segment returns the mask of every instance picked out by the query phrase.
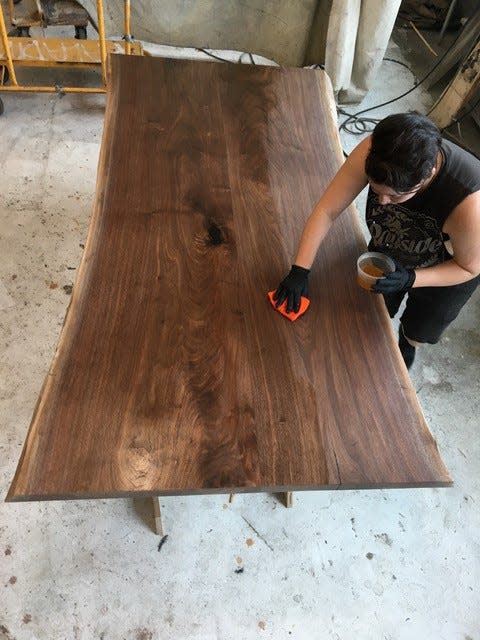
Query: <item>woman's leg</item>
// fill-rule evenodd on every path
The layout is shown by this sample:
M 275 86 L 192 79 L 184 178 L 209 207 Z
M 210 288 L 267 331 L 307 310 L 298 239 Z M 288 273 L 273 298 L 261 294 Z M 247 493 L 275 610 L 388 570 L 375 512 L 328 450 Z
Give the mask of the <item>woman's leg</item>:
M 405 310 L 401 318 L 399 341 L 399 346 L 407 366 L 410 367 L 415 357 L 415 348 L 424 343 L 436 344 L 444 331 L 457 316 L 480 283 L 480 275 L 468 282 L 448 287 L 424 287 L 410 290 L 407 299 Z

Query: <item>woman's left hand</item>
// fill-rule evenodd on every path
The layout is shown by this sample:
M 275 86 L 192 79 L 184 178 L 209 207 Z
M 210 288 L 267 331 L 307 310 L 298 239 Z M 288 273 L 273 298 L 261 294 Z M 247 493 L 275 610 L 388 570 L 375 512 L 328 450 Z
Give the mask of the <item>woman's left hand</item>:
M 416 276 L 415 270 L 406 268 L 397 263 L 396 266 L 396 270 L 392 273 L 387 274 L 385 277 L 379 278 L 371 290 L 372 292 L 382 294 L 408 291 L 414 284 Z

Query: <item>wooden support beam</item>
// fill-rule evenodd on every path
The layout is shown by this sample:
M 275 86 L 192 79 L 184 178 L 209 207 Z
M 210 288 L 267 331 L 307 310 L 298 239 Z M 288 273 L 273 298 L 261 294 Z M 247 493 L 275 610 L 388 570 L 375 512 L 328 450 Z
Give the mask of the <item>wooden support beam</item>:
M 438 100 L 428 115 L 435 122 L 439 128 L 444 128 L 450 125 L 465 103 L 480 86 L 480 40 L 478 40 L 475 46 L 461 67 L 452 81 L 447 87 Z
M 163 530 L 161 516 L 161 512 L 159 500 L 158 496 L 151 497 L 153 501 L 154 519 L 154 525 L 155 533 L 159 535 L 159 536 L 163 536 Z
M 293 505 L 293 492 L 285 492 L 284 494 L 283 492 L 284 503 L 286 508 L 291 508 Z

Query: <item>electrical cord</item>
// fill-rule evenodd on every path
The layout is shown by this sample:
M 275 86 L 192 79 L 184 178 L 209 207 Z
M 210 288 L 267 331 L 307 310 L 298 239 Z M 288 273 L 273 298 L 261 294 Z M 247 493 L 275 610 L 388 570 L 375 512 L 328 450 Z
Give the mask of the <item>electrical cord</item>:
M 206 49 L 200 47 L 196 47 L 196 50 L 202 52 L 212 58 L 222 62 L 237 64 L 230 60 L 220 57 L 212 53 Z
M 415 84 L 412 88 L 398 96 L 387 101 L 362 110 L 348 116 L 339 126 L 339 131 L 344 130 L 355 135 L 366 133 L 372 130 L 368 125 L 374 125 L 381 120 L 373 118 L 359 118 L 360 115 L 393 103 L 410 94 L 428 79 L 443 61 L 449 53 L 451 49 L 447 49 L 441 57 L 422 79 Z M 463 115 L 459 122 L 471 111 L 475 108 L 475 104 L 470 111 Z M 355 123 L 355 130 L 350 129 L 350 123 Z M 348 154 L 343 150 L 343 154 L 347 158 Z M 345 116 L 348 113 L 344 112 Z
M 408 64 L 407 64 L 402 61 L 390 58 L 385 58 L 387 57 L 383 58 L 383 61 L 387 61 L 395 63 L 400 65 L 404 67 L 413 75 L 415 81 L 416 79 L 415 75 L 414 73 Z
M 344 130 L 355 135 L 363 134 L 373 130 L 368 128 L 369 125 L 374 125 L 380 120 L 373 118 L 358 118 L 358 116 L 378 108 L 394 103 L 412 92 L 423 83 L 427 80 L 443 61 L 450 52 L 451 47 L 444 52 L 444 53 L 430 70 L 420 81 L 416 82 L 412 88 L 393 99 L 366 109 L 364 109 L 353 114 L 348 115 L 346 119 L 340 124 L 339 131 Z M 478 100 L 468 111 L 463 114 L 460 119 L 453 119 L 452 124 L 456 124 L 460 122 L 475 109 L 478 104 Z M 462 34 L 460 32 L 451 46 L 455 44 Z M 353 121 L 354 131 L 349 127 Z M 395 60 L 398 64 L 404 64 L 399 61 Z M 344 111 L 343 115 L 347 115 L 348 112 Z M 384 60 L 395 61 L 389 58 Z M 344 156 L 348 156 L 344 151 Z M 411 70 L 407 65 L 403 65 L 405 66 Z M 431 110 L 426 114 L 428 116 Z M 441 130 L 443 132 L 445 128 Z
M 380 120 L 379 118 L 361 118 L 356 116 L 359 114 L 385 105 L 381 104 L 365 110 L 352 114 L 337 106 L 337 112 L 348 117 L 339 126 L 339 131 L 344 130 L 348 133 L 355 135 L 360 135 L 371 132 L 375 126 Z M 415 75 L 410 67 L 405 62 L 390 58 L 384 58 L 385 61 L 393 62 L 405 67 L 411 72 L 416 82 Z M 423 80 L 416 84 L 414 86 L 410 91 L 412 91 L 422 82 L 427 78 L 424 78 Z M 342 149 L 343 155 L 347 158 L 348 154 Z M 392 101 L 397 100 L 407 94 L 403 94 Z
M 353 114 L 349 113 L 340 107 L 337 107 L 337 113 L 348 117 L 339 127 L 339 131 L 343 130 L 353 135 L 360 135 L 371 132 L 376 124 L 381 120 L 378 118 L 358 118 Z
M 210 51 L 204 48 L 196 47 L 196 50 L 202 52 L 208 56 L 213 58 L 219 61 L 232 64 L 243 64 L 242 60 L 244 55 L 248 55 L 250 59 L 251 65 L 256 66 L 254 58 L 251 52 L 242 52 L 239 58 L 236 62 L 234 61 L 223 58 L 214 54 Z
M 374 127 L 380 120 L 376 118 L 356 118 L 354 114 L 349 113 L 345 110 L 337 106 L 337 112 L 348 117 L 348 119 L 352 119 L 352 124 L 348 125 L 346 120 L 343 127 L 342 125 L 339 130 L 343 129 L 349 133 L 355 135 L 361 135 L 372 131 Z M 383 61 L 393 62 L 406 68 L 414 76 L 414 81 L 416 81 L 415 75 L 409 65 L 401 61 L 390 58 L 383 58 Z
M 366 113 L 373 110 L 393 103 L 411 93 L 427 80 L 430 76 L 443 61 L 449 52 L 449 50 L 447 50 L 440 59 L 420 81 L 415 84 L 412 88 L 398 96 L 387 101 L 362 110 L 357 112 L 349 117 L 340 125 L 339 130 L 345 129 L 349 122 L 357 119 L 360 114 Z

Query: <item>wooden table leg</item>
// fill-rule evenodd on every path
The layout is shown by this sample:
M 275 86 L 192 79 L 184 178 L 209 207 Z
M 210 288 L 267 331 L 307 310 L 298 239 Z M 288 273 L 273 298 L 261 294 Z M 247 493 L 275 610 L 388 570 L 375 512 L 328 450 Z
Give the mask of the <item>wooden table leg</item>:
M 281 494 L 283 496 L 283 500 L 285 505 L 285 507 L 290 508 L 293 506 L 293 492 L 285 492 Z
M 162 525 L 160 505 L 158 496 L 152 496 L 153 503 L 154 517 L 154 525 L 156 534 L 163 536 L 163 529 Z

